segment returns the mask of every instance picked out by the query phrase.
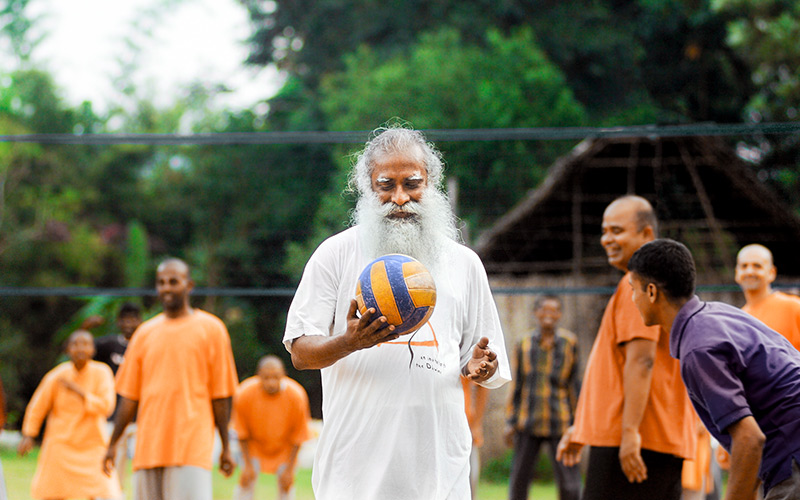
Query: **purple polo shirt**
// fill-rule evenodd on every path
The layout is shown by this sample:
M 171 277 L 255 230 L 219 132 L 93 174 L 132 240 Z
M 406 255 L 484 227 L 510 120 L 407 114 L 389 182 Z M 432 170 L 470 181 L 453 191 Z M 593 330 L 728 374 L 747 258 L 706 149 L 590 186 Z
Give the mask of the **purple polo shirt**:
M 681 374 L 694 407 L 709 432 L 730 452 L 731 436 L 725 431 L 729 426 L 747 416 L 753 416 L 766 437 L 759 474 L 764 484 L 765 491 L 791 476 L 791 458 L 800 463 L 800 353 L 782 336 L 758 320 L 737 308 L 718 302 L 702 302 L 696 295 L 682 307 L 674 321 L 670 335 L 670 354 L 680 361 Z

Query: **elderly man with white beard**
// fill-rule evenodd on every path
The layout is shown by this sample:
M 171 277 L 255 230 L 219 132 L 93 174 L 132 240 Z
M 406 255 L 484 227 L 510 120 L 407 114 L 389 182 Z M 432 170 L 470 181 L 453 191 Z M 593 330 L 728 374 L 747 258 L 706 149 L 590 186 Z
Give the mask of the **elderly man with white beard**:
M 321 369 L 323 389 L 323 424 L 311 477 L 317 500 L 470 499 L 469 460 L 471 441 L 460 378 L 461 373 L 484 387 L 497 388 L 511 379 L 500 322 L 484 268 L 477 255 L 458 241 L 457 221 L 441 188 L 443 164 L 440 153 L 418 132 L 401 126 L 376 130 L 357 159 L 350 176 L 350 186 L 359 194 L 352 227 L 325 240 L 308 261 L 288 314 L 284 343 L 297 369 Z M 359 318 L 354 298 L 358 275 L 371 260 L 388 253 L 402 253 L 420 260 L 433 275 L 437 289 L 437 304 L 429 321 L 413 336 L 399 338 L 384 316 L 374 317 L 372 308 Z

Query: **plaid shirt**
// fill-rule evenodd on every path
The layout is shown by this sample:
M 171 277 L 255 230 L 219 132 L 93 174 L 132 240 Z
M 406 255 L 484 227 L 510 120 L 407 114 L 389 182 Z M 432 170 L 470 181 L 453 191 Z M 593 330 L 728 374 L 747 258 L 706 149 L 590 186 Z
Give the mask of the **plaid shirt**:
M 573 421 L 579 390 L 577 336 L 571 332 L 557 327 L 552 345 L 547 349 L 540 346 L 541 335 L 538 329 L 517 344 L 512 360 L 514 365 L 513 390 L 507 406 L 507 422 L 519 432 L 523 432 L 540 437 L 560 437 Z

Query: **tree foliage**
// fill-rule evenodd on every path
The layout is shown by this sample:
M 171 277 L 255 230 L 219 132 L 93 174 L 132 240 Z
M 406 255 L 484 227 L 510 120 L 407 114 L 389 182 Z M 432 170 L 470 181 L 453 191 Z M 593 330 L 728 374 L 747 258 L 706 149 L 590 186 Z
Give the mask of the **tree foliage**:
M 749 103 L 750 112 L 767 121 L 777 121 L 796 120 L 800 111 L 800 20 L 800 4 L 790 0 L 717 0 L 713 3 L 720 14 L 732 18 L 727 27 L 727 43 L 747 61 L 752 69 L 752 81 L 758 90 Z
M 423 34 L 418 42 L 411 46 L 408 54 L 385 59 L 366 46 L 345 57 L 345 69 L 323 79 L 321 107 L 332 130 L 370 130 L 395 115 L 421 129 L 453 128 L 460 129 L 577 126 L 585 124 L 585 112 L 565 84 L 564 77 L 539 48 L 530 29 L 522 29 L 507 37 L 496 31 L 487 34 L 487 47 L 463 42 L 456 30 L 444 29 L 435 33 Z M 459 211 L 463 217 L 478 226 L 484 226 L 502 213 L 540 180 L 551 162 L 566 151 L 570 143 L 506 141 L 497 143 L 476 142 L 440 144 L 445 153 L 449 176 L 458 180 L 460 195 Z

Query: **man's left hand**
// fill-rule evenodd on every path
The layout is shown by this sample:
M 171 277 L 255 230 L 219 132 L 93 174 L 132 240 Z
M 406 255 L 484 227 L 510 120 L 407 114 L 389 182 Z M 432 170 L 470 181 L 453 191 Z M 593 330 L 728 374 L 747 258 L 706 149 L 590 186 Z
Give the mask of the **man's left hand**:
M 641 437 L 638 431 L 623 431 L 622 439 L 620 444 L 619 457 L 622 470 L 630 483 L 641 483 L 647 479 L 647 468 L 641 456 Z
M 482 337 L 473 349 L 473 354 L 466 367 L 466 371 L 464 375 L 469 379 L 475 382 L 483 382 L 491 378 L 497 370 L 498 365 L 497 356 L 495 352 L 488 348 L 489 341 L 487 337 Z
M 233 472 L 235 468 L 235 464 L 228 449 L 223 449 L 220 455 L 219 466 L 220 471 L 225 478 L 230 477 Z

